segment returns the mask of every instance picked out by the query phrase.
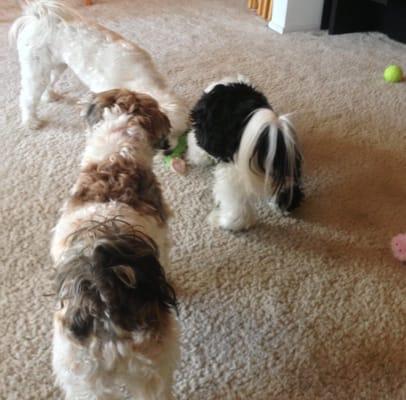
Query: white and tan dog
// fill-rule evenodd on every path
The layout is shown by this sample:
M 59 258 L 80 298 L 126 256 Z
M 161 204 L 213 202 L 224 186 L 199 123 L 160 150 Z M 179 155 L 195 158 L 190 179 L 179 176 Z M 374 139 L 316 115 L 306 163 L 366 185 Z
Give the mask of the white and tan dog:
M 175 313 L 177 306 L 175 292 L 166 279 L 164 269 L 168 261 L 168 244 L 167 223 L 170 213 L 164 201 L 160 187 L 151 169 L 154 150 L 166 142 L 170 126 L 168 118 L 160 110 L 157 102 L 149 96 L 124 90 L 113 90 L 95 95 L 87 113 L 87 120 L 92 124 L 82 160 L 80 174 L 63 208 L 52 239 L 51 252 L 57 275 L 57 310 L 54 317 L 53 367 L 57 383 L 63 390 L 67 399 L 120 399 L 165 400 L 172 399 L 172 381 L 179 354 L 178 329 Z
M 171 123 L 172 132 L 175 137 L 187 130 L 188 120 L 188 110 L 183 102 L 168 86 L 164 78 L 158 71 L 150 55 L 136 44 L 127 40 L 118 34 L 100 25 L 87 21 L 75 11 L 70 9 L 57 0 L 21 0 L 25 3 L 23 15 L 16 20 L 10 30 L 10 41 L 17 43 L 21 72 L 21 86 L 20 103 L 23 124 L 35 129 L 42 125 L 37 113 L 37 107 L 42 97 L 49 101 L 60 97 L 53 91 L 54 84 L 65 69 L 69 67 L 89 90 L 95 93 L 123 87 L 137 92 L 146 93 L 157 100 L 161 108 L 167 115 Z

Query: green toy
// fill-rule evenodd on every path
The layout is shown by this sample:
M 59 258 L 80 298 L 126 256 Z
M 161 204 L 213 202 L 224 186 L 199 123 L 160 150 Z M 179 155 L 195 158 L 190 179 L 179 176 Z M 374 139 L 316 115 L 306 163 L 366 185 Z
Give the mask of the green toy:
M 387 67 L 384 72 L 384 78 L 386 82 L 395 83 L 399 82 L 403 80 L 403 72 L 401 67 L 397 65 L 393 64 Z
M 179 137 L 178 142 L 176 146 L 169 155 L 164 156 L 164 162 L 167 167 L 173 169 L 176 173 L 184 174 L 186 170 L 186 165 L 185 161 L 181 158 L 187 149 L 187 135 L 185 134 Z

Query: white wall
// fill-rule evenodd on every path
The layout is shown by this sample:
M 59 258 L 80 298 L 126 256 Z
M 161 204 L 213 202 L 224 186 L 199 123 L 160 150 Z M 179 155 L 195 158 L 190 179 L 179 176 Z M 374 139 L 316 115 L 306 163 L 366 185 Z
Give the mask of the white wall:
M 280 33 L 298 31 L 319 30 L 320 28 L 324 0 L 273 0 L 272 20 L 268 23 L 270 28 Z

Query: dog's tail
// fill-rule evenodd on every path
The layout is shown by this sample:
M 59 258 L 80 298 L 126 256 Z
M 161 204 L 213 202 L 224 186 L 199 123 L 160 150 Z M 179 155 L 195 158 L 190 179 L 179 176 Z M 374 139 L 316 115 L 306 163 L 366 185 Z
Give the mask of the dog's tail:
M 52 27 L 58 22 L 66 22 L 82 18 L 78 13 L 58 0 L 19 0 L 19 2 L 23 11 L 23 15 L 16 19 L 9 31 L 9 40 L 10 44 L 14 44 L 23 30 L 28 26 L 34 24 L 38 24 L 38 28 L 42 29 L 41 33 L 45 35 L 52 32 Z
M 57 293 L 61 308 L 60 319 L 68 335 L 80 342 L 92 337 L 115 337 L 120 332 L 132 332 L 138 329 L 158 329 L 165 320 L 165 315 L 172 309 L 176 310 L 177 304 L 174 290 L 167 281 L 164 271 L 159 261 L 156 245 L 149 237 L 139 232 L 127 234 L 118 232 L 111 228 L 119 221 L 108 221 L 88 231 L 90 235 L 95 232 L 98 237 L 83 241 L 83 234 L 78 232 L 78 240 L 74 238 L 70 249 L 62 255 L 57 266 Z
M 301 178 L 301 168 L 302 156 L 298 147 L 295 129 L 286 115 L 279 116 L 272 110 L 268 108 L 261 108 L 252 113 L 243 133 L 236 159 L 236 164 L 245 185 L 250 192 L 260 196 L 273 197 L 280 209 L 284 211 L 290 211 L 299 205 L 303 197 Z

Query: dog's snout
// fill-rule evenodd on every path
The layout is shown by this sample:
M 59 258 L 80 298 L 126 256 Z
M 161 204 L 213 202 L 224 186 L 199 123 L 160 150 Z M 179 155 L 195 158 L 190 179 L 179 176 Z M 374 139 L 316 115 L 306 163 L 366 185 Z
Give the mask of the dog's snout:
M 165 155 L 167 151 L 171 152 L 169 140 L 166 138 L 161 140 L 159 144 L 159 148 L 163 150 L 164 150 Z

